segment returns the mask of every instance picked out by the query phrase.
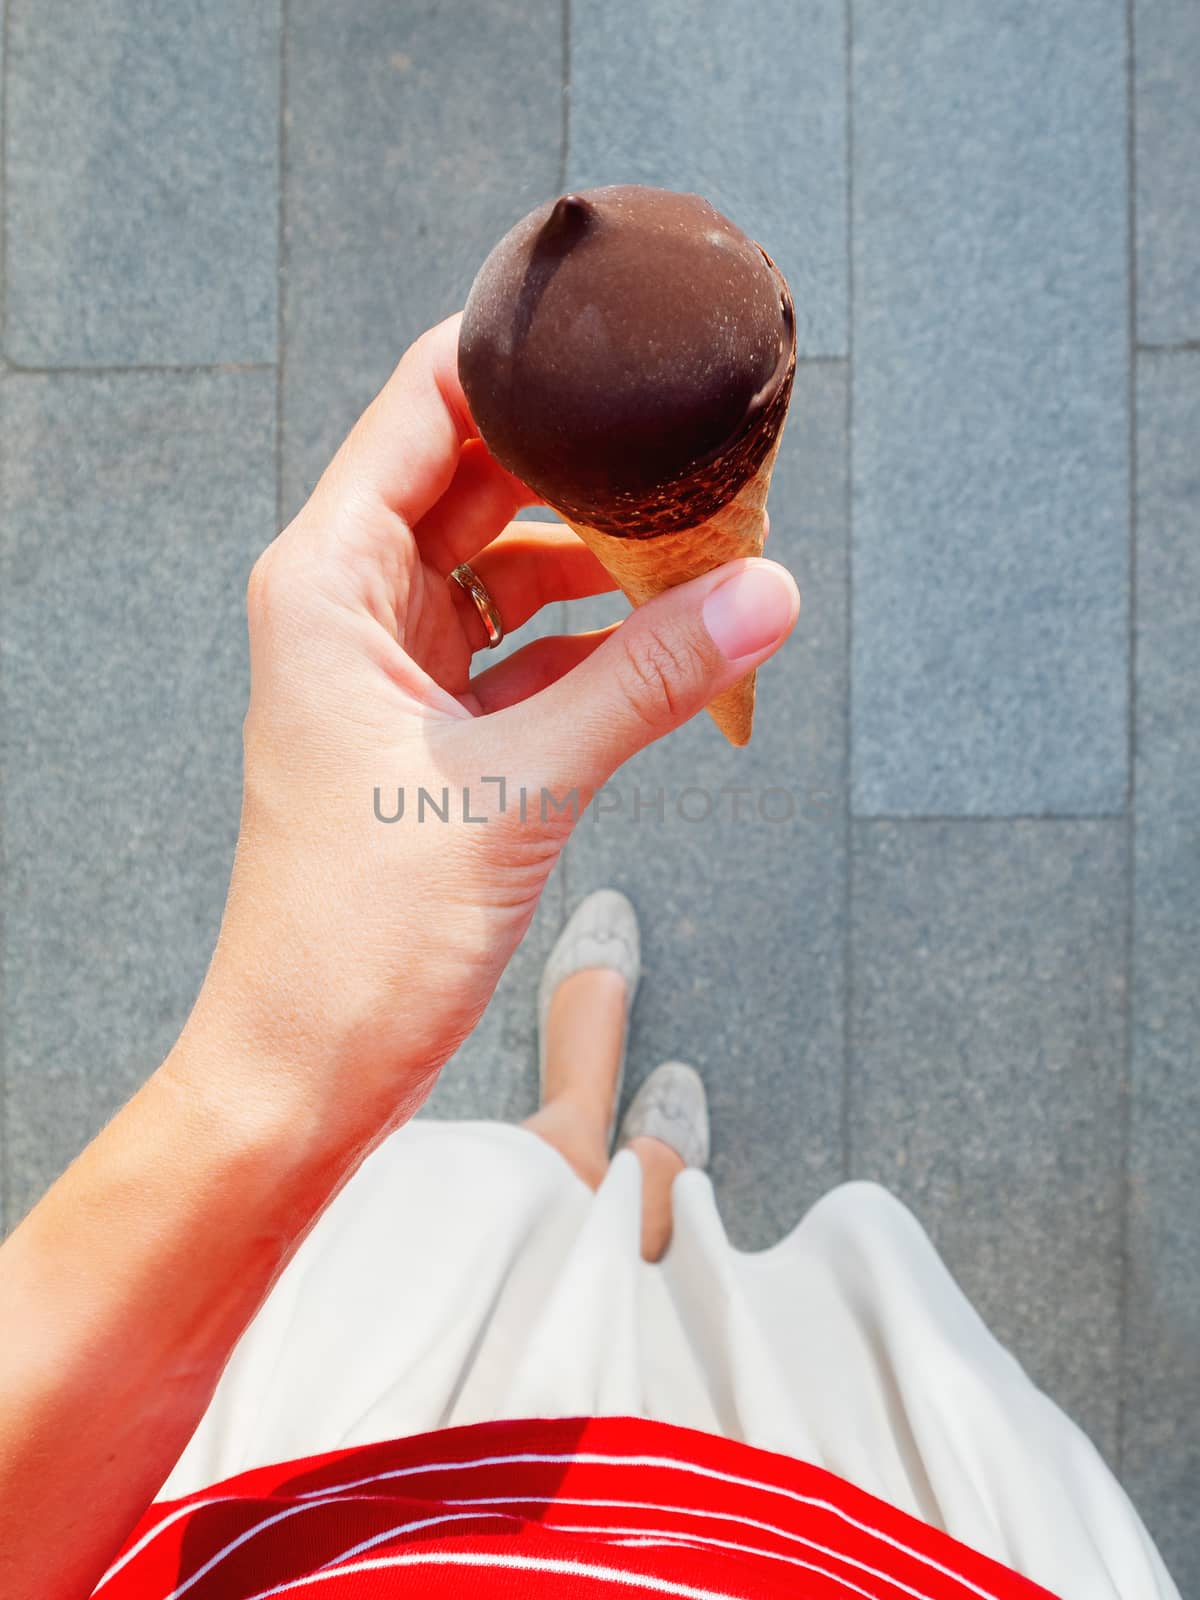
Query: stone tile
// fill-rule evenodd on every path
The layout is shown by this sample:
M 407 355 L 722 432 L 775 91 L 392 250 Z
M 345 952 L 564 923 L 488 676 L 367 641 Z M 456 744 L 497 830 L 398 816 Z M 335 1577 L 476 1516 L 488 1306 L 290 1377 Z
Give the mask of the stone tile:
M 1110 814 L 1124 809 L 1127 783 L 1128 352 L 1125 13 L 1121 0 L 1067 8 L 1020 0 L 999 10 L 988 0 L 936 0 L 919 14 L 886 0 L 864 0 L 854 8 L 854 314 L 853 415 L 854 511 L 853 802 L 858 815 Z
M 168 6 L 134 0 L 10 0 L 7 127 L 7 356 L 18 365 L 42 367 L 272 362 L 276 356 L 278 204 L 279 0 L 256 5 L 220 0 L 201 6 Z
M 961 1286 L 997 1336 L 1115 1463 L 1118 1404 L 1123 1175 L 1122 1090 L 1124 1044 L 1125 823 L 1105 821 L 917 822 L 855 824 L 851 926 L 853 980 L 850 1163 L 852 1175 L 881 1182 L 910 1205 Z
M 842 1172 L 845 621 L 845 370 L 840 364 L 801 367 L 772 493 L 769 552 L 794 570 L 805 597 L 803 613 L 790 643 L 760 673 L 754 735 L 742 751 L 729 747 L 705 713 L 623 767 L 601 797 L 581 819 L 567 850 L 567 910 L 591 889 L 609 884 L 623 888 L 638 906 L 646 966 L 631 1031 L 625 1100 L 654 1065 L 673 1056 L 694 1062 L 706 1079 L 712 1116 L 712 1174 L 730 1237 L 742 1248 L 760 1248 L 776 1241 Z M 601 626 L 627 612 L 623 599 L 611 597 L 567 607 L 576 627 Z M 663 798 L 661 822 L 654 811 L 658 790 Z
M 1136 120 L 1138 337 L 1142 342 L 1161 344 L 1200 340 L 1200 95 L 1200 9 L 1193 0 L 1136 0 L 1134 11 L 1136 74 Z
M 336 447 L 410 342 L 424 329 L 460 307 L 486 254 L 508 228 L 559 184 L 562 152 L 562 25 L 560 0 L 525 0 L 518 5 L 466 0 L 450 8 L 397 6 L 393 0 L 359 0 L 351 16 L 318 0 L 294 0 L 288 5 L 285 206 L 283 505 L 289 516 L 306 497 Z
M 1183 1595 L 1200 1592 L 1200 1533 L 1196 1513 L 1200 1471 L 1200 1031 L 1200 744 L 1200 482 L 1195 441 L 1200 437 L 1200 351 L 1139 358 L 1137 723 L 1133 1078 L 1124 1468 L 1126 1481 Z
M 216 939 L 239 817 L 242 725 L 248 687 L 243 588 L 254 557 L 273 535 L 275 383 L 270 372 L 7 377 L 0 385 L 0 499 L 5 507 L 0 558 L 0 612 L 6 704 L 2 830 L 6 853 L 2 1020 L 7 1071 L 8 1225 L 14 1225 L 166 1054 L 190 1009 Z
M 573 0 L 570 17 L 569 185 L 578 188 L 620 181 L 700 192 L 764 245 L 789 280 L 796 301 L 799 348 L 803 356 L 846 354 L 848 313 L 845 16 L 841 0 L 749 0 L 736 8 L 710 0 Z

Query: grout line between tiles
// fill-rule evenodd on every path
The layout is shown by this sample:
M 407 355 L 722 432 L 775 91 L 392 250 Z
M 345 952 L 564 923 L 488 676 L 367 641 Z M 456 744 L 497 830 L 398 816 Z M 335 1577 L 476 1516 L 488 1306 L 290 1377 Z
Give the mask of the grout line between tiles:
M 12 377 L 35 376 L 58 377 L 108 377 L 132 374 L 185 375 L 197 373 L 236 374 L 274 372 L 278 363 L 210 363 L 142 364 L 89 366 L 27 366 L 15 364 L 5 358 L 0 365 L 0 371 Z
M 1132 1178 L 1133 1073 L 1136 846 L 1136 818 L 1137 518 L 1138 451 L 1137 446 L 1137 312 L 1138 306 L 1136 220 L 1136 45 L 1134 0 L 1126 0 L 1126 127 L 1128 343 L 1128 561 L 1127 794 L 1124 875 L 1126 895 L 1124 933 L 1125 996 L 1120 1140 L 1120 1191 L 1116 1360 L 1115 1471 L 1121 1477 L 1125 1452 L 1126 1406 L 1125 1382 L 1130 1293 L 1130 1261 Z
M 855 992 L 853 910 L 855 845 L 852 797 L 853 600 L 854 330 L 853 206 L 854 196 L 853 42 L 853 0 L 844 0 L 844 69 L 846 185 L 845 264 L 847 289 L 844 493 L 845 548 L 844 569 L 845 685 L 843 715 L 843 825 L 844 879 L 843 902 L 843 1044 L 840 1119 L 842 1178 L 847 1182 L 851 1178 L 854 1045 L 853 1025 Z
M 852 820 L 860 823 L 905 824 L 926 825 L 976 823 L 980 824 L 1039 823 L 1092 823 L 1120 821 L 1126 818 L 1127 810 L 1086 813 L 1053 812 L 1037 813 L 922 813 L 918 814 L 852 813 Z

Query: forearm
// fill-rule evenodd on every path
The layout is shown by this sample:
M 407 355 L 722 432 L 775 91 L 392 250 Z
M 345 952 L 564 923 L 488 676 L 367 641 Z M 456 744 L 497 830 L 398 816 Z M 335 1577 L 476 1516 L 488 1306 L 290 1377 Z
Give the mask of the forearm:
M 14 1600 L 84 1600 L 166 1479 L 201 1418 L 237 1340 L 309 1228 L 386 1129 L 330 1112 L 279 1074 L 254 1075 L 254 1062 L 240 1062 L 244 1077 L 225 1071 L 216 1056 L 226 1045 L 191 1028 L 171 1056 L 66 1171 L 0 1248 L 0 1592 Z

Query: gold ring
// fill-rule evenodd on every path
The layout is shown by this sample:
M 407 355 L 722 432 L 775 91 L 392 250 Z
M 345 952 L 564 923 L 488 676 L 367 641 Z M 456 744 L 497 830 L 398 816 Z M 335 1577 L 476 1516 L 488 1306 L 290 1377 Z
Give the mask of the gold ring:
M 499 612 L 489 591 L 472 567 L 466 562 L 455 567 L 450 575 L 471 597 L 487 632 L 489 648 L 497 648 L 504 636 L 504 626 Z

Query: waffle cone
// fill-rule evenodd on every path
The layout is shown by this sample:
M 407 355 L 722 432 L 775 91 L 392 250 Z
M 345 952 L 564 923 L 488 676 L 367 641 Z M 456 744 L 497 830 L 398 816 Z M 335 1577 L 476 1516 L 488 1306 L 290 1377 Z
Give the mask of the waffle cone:
M 635 608 L 668 589 L 702 575 L 733 559 L 761 556 L 764 543 L 764 514 L 770 482 L 782 434 L 782 427 L 756 473 L 728 503 L 710 517 L 692 527 L 647 538 L 622 537 L 595 529 L 560 512 L 564 520 L 596 555 Z M 750 740 L 754 710 L 756 671 L 752 671 L 709 703 L 708 712 L 731 744 L 742 747 Z

